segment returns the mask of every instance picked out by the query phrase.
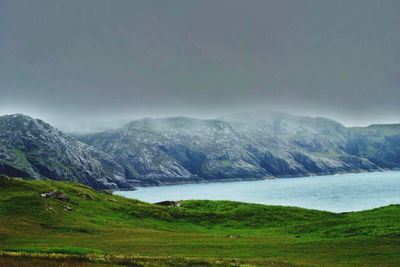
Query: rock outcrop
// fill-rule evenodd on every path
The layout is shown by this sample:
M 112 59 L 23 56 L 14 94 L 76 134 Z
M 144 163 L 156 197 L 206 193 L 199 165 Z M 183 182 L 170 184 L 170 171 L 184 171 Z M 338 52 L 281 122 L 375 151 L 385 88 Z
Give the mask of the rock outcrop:
M 66 181 L 73 181 L 85 184 L 97 189 L 108 188 L 130 187 L 125 178 L 124 169 L 108 155 L 100 150 L 76 140 L 62 133 L 43 121 L 34 119 L 24 115 L 18 114 L 14 115 L 9 115 L 0 117 L 0 172 L 7 175 L 29 179 L 50 179 Z
M 161 119 L 144 119 L 135 121 L 119 129 L 81 136 L 80 140 L 94 146 L 111 155 L 115 161 L 124 167 L 126 177 L 134 184 L 143 186 L 208 181 L 219 181 L 261 179 L 271 177 L 288 177 L 351 172 L 373 171 L 400 166 L 400 161 L 383 164 L 375 157 L 366 155 L 361 152 L 367 146 L 378 146 L 365 141 L 365 145 L 359 139 L 363 137 L 357 132 L 329 119 L 294 116 L 286 113 L 248 113 L 225 117 L 215 120 L 204 120 L 180 117 Z M 396 157 L 391 154 L 400 155 L 399 149 L 391 148 L 384 152 L 386 157 L 378 156 L 387 163 Z M 396 137 L 390 137 L 393 145 L 397 141 Z M 398 131 L 396 135 L 398 139 L 400 135 Z
M 330 119 L 295 116 L 284 113 L 259 112 L 232 115 L 213 120 L 207 120 L 179 117 L 160 119 L 143 119 L 132 122 L 118 129 L 71 137 L 60 132 L 45 122 L 22 115 L 12 115 L 0 117 L 0 174 L 4 174 L 29 179 L 50 179 L 79 182 L 93 187 L 97 189 L 130 188 L 141 186 L 206 182 L 213 181 L 250 180 L 278 177 L 290 177 L 394 169 L 400 167 L 400 125 L 377 125 L 361 128 L 348 128 Z

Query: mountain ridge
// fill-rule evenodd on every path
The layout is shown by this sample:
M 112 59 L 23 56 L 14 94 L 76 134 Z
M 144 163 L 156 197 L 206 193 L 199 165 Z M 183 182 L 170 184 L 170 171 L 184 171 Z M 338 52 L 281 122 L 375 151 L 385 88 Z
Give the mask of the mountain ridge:
M 222 181 L 262 179 L 276 177 L 289 177 L 331 174 L 353 172 L 378 171 L 400 167 L 400 126 L 386 125 L 363 127 L 346 127 L 330 118 L 297 116 L 286 113 L 254 113 L 236 114 L 229 119 L 201 119 L 184 117 L 146 118 L 132 121 L 119 128 L 94 133 L 66 135 L 41 120 L 36 120 L 21 114 L 0 116 L 0 173 L 34 179 L 48 179 L 77 181 L 98 188 L 131 188 L 135 186 L 145 186 Z
M 28 179 L 51 179 L 65 181 L 74 181 L 89 185 L 98 189 L 107 188 L 130 187 L 125 182 L 123 168 L 118 164 L 107 154 L 95 148 L 66 135 L 41 120 L 35 119 L 22 114 L 14 114 L 0 117 L 0 173 L 19 176 Z
M 96 147 L 108 153 L 123 166 L 128 166 L 127 174 L 138 186 L 159 185 L 188 182 L 217 181 L 260 179 L 272 177 L 291 177 L 350 172 L 377 171 L 392 167 L 393 164 L 381 166 L 374 163 L 366 157 L 362 157 L 351 152 L 347 144 L 353 134 L 350 129 L 333 120 L 319 117 L 315 118 L 287 114 L 273 113 L 268 120 L 258 119 L 254 120 L 243 118 L 236 120 L 201 119 L 182 117 L 159 118 L 153 119 L 149 118 L 133 121 L 120 128 L 100 133 L 77 136 L 80 140 Z M 141 164 L 145 160 L 146 169 L 141 169 Z M 163 165 L 166 161 L 171 164 Z M 174 168 L 169 169 L 168 165 Z

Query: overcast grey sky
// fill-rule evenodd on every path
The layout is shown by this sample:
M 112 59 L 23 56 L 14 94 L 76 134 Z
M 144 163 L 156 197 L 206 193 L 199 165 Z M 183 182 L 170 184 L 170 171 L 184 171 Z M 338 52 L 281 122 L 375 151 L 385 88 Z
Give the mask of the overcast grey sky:
M 20 112 L 42 118 L 65 130 L 83 127 L 91 127 L 98 122 L 153 116 L 182 115 L 200 117 L 211 117 L 232 112 L 266 109 L 284 110 L 296 114 L 320 115 L 335 119 L 347 125 L 365 125 L 371 123 L 400 122 L 400 1 L 396 0 L 292 0 L 242 0 L 204 0 L 114 1 L 0 0 L 0 114 Z

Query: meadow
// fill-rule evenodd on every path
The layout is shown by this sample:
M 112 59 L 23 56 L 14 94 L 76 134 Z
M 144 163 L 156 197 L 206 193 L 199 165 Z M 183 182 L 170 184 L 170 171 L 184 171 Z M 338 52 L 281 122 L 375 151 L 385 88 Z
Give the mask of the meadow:
M 188 200 L 170 205 L 151 204 L 114 195 L 107 192 L 98 192 L 77 183 L 50 181 L 30 181 L 0 176 L 0 266 L 97 266 L 281 266 L 398 266 L 400 259 L 400 205 L 392 205 L 367 211 L 344 213 L 335 213 L 290 207 L 264 205 L 225 201 Z M 52 196 L 42 196 L 42 193 L 57 192 Z

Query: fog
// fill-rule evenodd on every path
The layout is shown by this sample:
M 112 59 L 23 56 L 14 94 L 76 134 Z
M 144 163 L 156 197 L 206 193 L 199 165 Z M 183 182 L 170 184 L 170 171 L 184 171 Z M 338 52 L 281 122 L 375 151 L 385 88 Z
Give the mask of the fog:
M 329 117 L 347 125 L 361 125 L 400 122 L 400 1 L 356 0 L 311 0 L 239 1 L 233 0 L 171 1 L 114 1 L 0 0 L 0 114 L 22 113 L 46 120 L 64 131 L 91 131 L 117 126 L 130 120 L 145 117 L 188 116 L 202 118 L 212 118 L 231 113 L 264 109 L 289 112 L 293 114 Z

